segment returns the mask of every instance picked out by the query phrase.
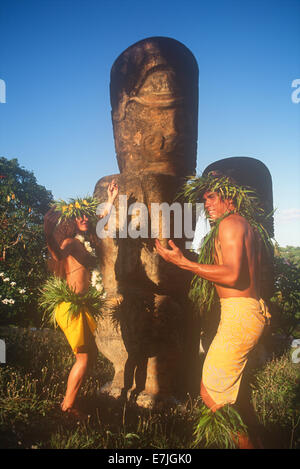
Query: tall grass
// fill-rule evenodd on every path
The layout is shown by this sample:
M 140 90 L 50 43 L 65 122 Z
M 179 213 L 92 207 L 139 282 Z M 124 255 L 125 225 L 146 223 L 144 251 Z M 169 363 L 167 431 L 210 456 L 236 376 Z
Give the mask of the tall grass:
M 88 422 L 79 424 L 60 410 L 68 376 L 74 357 L 61 332 L 49 330 L 35 331 L 11 329 L 0 334 L 7 344 L 7 364 L 0 365 L 0 448 L 69 449 L 190 449 L 195 448 L 194 426 L 199 420 L 199 411 L 201 407 L 196 400 L 189 399 L 187 405 L 158 411 L 140 408 L 135 405 L 114 399 L 100 392 L 101 387 L 113 377 L 113 370 L 110 363 L 100 354 L 94 369 L 83 385 L 79 396 L 81 408 L 90 415 Z M 294 365 L 287 354 L 269 362 L 265 367 L 254 374 L 252 385 L 252 398 L 258 417 L 269 437 L 268 441 L 269 447 L 288 448 L 300 448 L 299 365 Z M 196 447 L 200 449 L 208 446 L 205 437 L 197 441 Z M 227 447 L 219 437 L 217 447 Z
M 299 365 L 293 364 L 291 358 L 289 351 L 280 357 L 275 358 L 266 364 L 266 366 L 256 374 L 252 387 L 252 400 L 255 410 L 262 425 L 271 433 L 277 433 L 277 437 L 286 439 L 286 445 L 288 445 L 288 438 L 290 438 L 289 447 L 300 447 L 300 392 Z

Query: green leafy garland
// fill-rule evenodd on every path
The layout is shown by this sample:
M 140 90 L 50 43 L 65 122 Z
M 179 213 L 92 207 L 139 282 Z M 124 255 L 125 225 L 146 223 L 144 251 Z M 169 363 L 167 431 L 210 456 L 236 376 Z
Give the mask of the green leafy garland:
M 72 198 L 67 202 L 61 199 L 55 202 L 51 205 L 56 209 L 54 210 L 61 213 L 60 217 L 57 224 L 64 220 L 66 221 L 73 218 L 80 218 L 84 215 L 91 219 L 96 218 L 96 209 L 99 204 L 98 200 L 92 197 L 88 196 L 84 198 L 78 198 L 76 199 Z
M 203 402 L 198 409 L 197 407 L 196 423 L 194 427 L 194 439 L 193 446 L 197 448 L 199 445 L 206 448 L 225 449 L 235 449 L 238 445 L 238 436 L 243 435 L 248 436 L 248 430 L 237 410 L 230 405 L 226 405 L 215 411 L 210 410 Z
M 82 295 L 78 294 L 68 286 L 66 280 L 53 275 L 47 281 L 43 288 L 40 290 L 41 294 L 39 300 L 39 305 L 44 311 L 43 321 L 49 322 L 56 325 L 55 316 L 55 309 L 60 303 L 65 302 L 70 303 L 68 314 L 69 318 L 76 316 L 81 312 L 83 308 L 87 309 L 90 314 L 94 316 L 97 315 L 101 315 L 100 310 L 104 302 L 104 295 L 91 285 L 86 293 Z
M 269 235 L 264 225 L 266 221 L 272 214 L 267 215 L 261 205 L 259 197 L 252 188 L 236 184 L 230 177 L 211 172 L 208 175 L 196 177 L 187 180 L 177 198 L 183 198 L 190 203 L 195 204 L 201 202 L 205 192 L 216 192 L 220 195 L 222 200 L 231 199 L 235 207 L 235 210 L 227 213 L 215 221 L 210 220 L 211 226 L 211 230 L 205 237 L 199 253 L 198 262 L 201 264 L 213 264 L 215 253 L 215 241 L 218 235 L 219 227 L 222 220 L 233 213 L 237 213 L 244 217 L 260 236 L 266 248 L 267 252 L 271 254 L 273 245 Z M 213 283 L 198 276 L 194 276 L 192 281 L 189 295 L 200 313 L 211 311 L 213 305 L 216 298 L 215 288 Z
M 196 275 L 192 278 L 189 296 L 190 298 L 199 309 L 200 313 L 206 312 L 210 312 L 216 299 L 216 292 L 213 283 Z M 222 220 L 232 214 L 234 212 L 228 212 L 223 216 L 216 220 L 210 231 L 205 237 L 200 251 L 198 257 L 198 264 L 214 264 L 215 258 L 215 241 L 218 234 L 219 226 Z

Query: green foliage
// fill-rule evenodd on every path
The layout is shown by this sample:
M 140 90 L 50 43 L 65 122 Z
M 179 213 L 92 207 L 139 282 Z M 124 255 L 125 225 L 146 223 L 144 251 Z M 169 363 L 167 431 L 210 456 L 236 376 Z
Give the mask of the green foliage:
M 39 299 L 39 304 L 44 311 L 45 311 L 44 318 L 48 322 L 55 323 L 55 309 L 60 303 L 65 302 L 70 303 L 68 313 L 69 317 L 78 315 L 82 310 L 83 308 L 88 310 L 91 315 L 99 315 L 104 300 L 102 293 L 97 291 L 97 289 L 90 285 L 88 290 L 85 294 L 79 295 L 70 288 L 65 280 L 55 276 L 50 276 L 41 290 L 41 293 Z
M 76 199 L 72 198 L 67 202 L 63 200 L 56 201 L 52 204 L 55 208 L 55 211 L 61 212 L 58 222 L 59 224 L 62 220 L 66 220 L 76 218 L 81 218 L 84 214 L 91 220 L 96 218 L 96 209 L 99 204 L 98 200 L 89 196 L 84 197 L 86 198 L 78 198 Z
M 4 339 L 7 345 L 8 363 L 0 367 L 0 448 L 27 448 L 56 449 L 70 448 L 107 449 L 158 449 L 195 448 L 195 422 L 205 415 L 204 409 L 195 401 L 189 399 L 186 405 L 160 410 L 143 409 L 127 402 L 111 398 L 100 392 L 101 387 L 113 377 L 112 365 L 99 353 L 96 364 L 82 386 L 79 396 L 79 406 L 90 415 L 89 422 L 79 425 L 60 411 L 60 406 L 65 390 L 69 372 L 75 357 L 61 332 L 45 329 L 38 331 L 23 330 L 14 328 L 0 330 L 0 337 Z M 265 368 L 254 375 L 252 396 L 257 415 L 263 426 L 269 430 L 268 440 L 262 439 L 266 448 L 300 448 L 299 401 L 299 382 L 300 372 L 299 365 L 293 365 L 288 356 L 270 361 Z M 228 436 L 228 423 L 218 416 L 214 423 L 220 422 L 208 444 L 203 430 L 197 448 L 216 447 L 220 448 L 231 447 L 233 441 L 225 441 Z M 231 414 L 229 418 L 233 429 L 240 427 L 239 417 Z M 226 413 L 222 415 L 226 421 Z M 221 436 L 225 430 L 225 437 Z
M 192 280 L 189 295 L 190 298 L 193 302 L 199 308 L 199 312 L 203 315 L 205 311 L 208 315 L 209 314 L 216 300 L 216 292 L 213 283 L 203 278 L 195 275 Z M 212 226 L 210 232 L 206 236 L 201 247 L 198 258 L 198 264 L 214 264 L 215 250 L 215 241 L 218 234 L 219 226 L 222 220 L 231 214 L 230 212 L 217 220 Z
M 290 354 L 290 350 L 279 358 L 275 358 L 266 364 L 265 367 L 257 372 L 252 387 L 252 401 L 258 417 L 262 424 L 271 431 L 276 428 L 287 429 L 296 429 L 297 437 L 300 438 L 300 366 L 293 363 Z M 297 430 L 295 425 L 298 421 Z
M 232 200 L 238 212 L 241 213 L 249 219 L 256 219 L 260 216 L 265 219 L 264 209 L 263 211 L 260 201 L 256 193 L 252 188 L 238 185 L 227 176 L 223 176 L 210 171 L 209 175 L 193 177 L 186 182 L 180 195 L 187 199 L 191 204 L 200 203 L 203 199 L 204 192 L 216 192 L 221 195 L 222 200 L 228 199 Z
M 0 271 L 6 275 L 0 279 L 0 293 L 1 297 L 0 308 L 0 323 L 5 324 L 11 323 L 26 324 L 33 324 L 38 322 L 37 313 L 37 290 L 41 283 L 45 281 L 47 275 L 46 260 L 47 252 L 44 238 L 43 223 L 43 216 L 50 207 L 53 195 L 37 182 L 33 174 L 19 166 L 17 159 L 8 160 L 1 156 L 0 164 Z M 9 278 L 11 282 L 16 282 L 15 288 L 7 288 L 12 284 L 3 282 L 3 278 Z M 6 299 L 15 300 L 14 304 L 2 301 Z M 25 288 L 26 295 L 20 296 L 19 292 Z
M 6 272 L 2 271 L 0 274 L 0 300 L 3 310 L 6 314 L 6 318 L 13 316 L 15 310 L 22 310 L 26 308 L 26 304 L 31 300 L 33 293 L 26 288 L 18 285 L 14 278 L 10 278 Z
M 293 262 L 295 264 L 300 268 L 300 247 L 287 246 L 285 247 L 278 247 L 278 251 L 280 255 L 289 261 Z
M 271 299 L 273 320 L 278 330 L 288 336 L 290 336 L 296 329 L 300 322 L 300 267 L 293 262 L 286 259 L 280 256 L 275 256 L 274 261 L 275 287 L 274 295 Z
M 195 439 L 194 442 L 195 447 L 202 446 L 209 448 L 215 448 L 232 449 L 237 448 L 238 440 L 238 435 L 247 435 L 247 428 L 236 409 L 229 405 L 222 407 L 214 412 L 203 404 L 197 409 L 198 417 L 195 427 L 194 434 Z

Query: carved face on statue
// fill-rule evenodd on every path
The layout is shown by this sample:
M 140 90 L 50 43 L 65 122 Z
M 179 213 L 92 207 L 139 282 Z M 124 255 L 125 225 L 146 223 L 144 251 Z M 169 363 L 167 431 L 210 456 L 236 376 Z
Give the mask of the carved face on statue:
M 120 172 L 134 171 L 166 173 L 180 175 L 191 174 L 195 171 L 197 136 L 198 71 L 196 62 L 191 53 L 181 44 L 171 39 L 165 38 L 151 38 L 133 45 L 128 49 L 116 60 L 111 73 L 111 93 L 112 115 L 116 150 Z

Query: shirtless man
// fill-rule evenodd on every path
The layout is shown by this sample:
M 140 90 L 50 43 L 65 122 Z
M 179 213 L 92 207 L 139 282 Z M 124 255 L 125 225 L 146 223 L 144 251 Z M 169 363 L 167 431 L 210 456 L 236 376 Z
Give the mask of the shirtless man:
M 214 222 L 222 217 L 215 242 L 215 261 L 213 265 L 200 264 L 187 259 L 173 241 L 169 240 L 170 249 L 163 248 L 160 242 L 156 239 L 156 249 L 165 261 L 173 263 L 182 269 L 188 270 L 214 284 L 221 303 L 221 318 L 217 333 L 207 353 L 203 368 L 200 393 L 203 401 L 211 410 L 215 411 L 227 404 L 232 404 L 236 402 L 242 375 L 249 353 L 257 343 L 269 318 L 269 314 L 260 295 L 259 286 L 260 258 L 261 244 L 258 235 L 245 218 L 238 213 L 232 199 L 221 198 L 220 193 L 208 191 L 203 194 L 204 208 L 210 219 Z M 249 440 L 244 447 L 253 447 Z
M 214 283 L 219 297 L 221 298 L 236 297 L 250 297 L 259 300 L 258 284 L 259 260 L 257 253 L 257 247 L 255 241 L 255 235 L 248 222 L 239 214 L 235 213 L 227 217 L 220 223 L 219 230 L 219 235 L 216 244 L 216 265 L 202 265 L 185 258 L 179 248 L 170 239 L 169 244 L 171 250 L 163 248 L 158 240 L 156 240 L 156 247 L 159 254 L 168 262 L 173 263 L 182 269 L 191 271 L 195 274 L 204 278 Z M 209 215 L 210 219 L 215 220 L 221 217 L 227 212 L 233 211 L 234 207 L 231 200 L 221 200 L 220 196 L 215 192 L 208 192 L 203 195 L 205 209 Z M 246 269 L 245 261 L 248 267 Z
M 57 239 L 55 235 L 58 218 L 57 212 L 52 209 L 45 215 L 44 226 L 48 248 L 55 265 L 54 273 L 59 276 L 66 279 L 68 285 L 77 295 L 83 295 L 87 293 L 91 278 L 91 269 L 97 266 L 97 258 L 92 256 L 86 249 L 80 240 L 74 237 L 79 234 L 85 236 L 90 235 L 90 225 L 88 217 L 84 214 L 80 217 L 65 223 L 69 232 Z M 96 323 L 88 311 L 84 311 L 76 318 L 68 319 L 68 303 L 62 302 L 56 310 L 55 315 L 57 322 L 64 332 L 73 350 L 76 360 L 69 374 L 65 396 L 61 406 L 62 410 L 71 414 L 80 419 L 87 417 L 75 407 L 75 400 L 88 368 L 95 359 L 97 352 L 94 336 L 94 332 L 96 328 Z M 117 185 L 114 180 L 108 185 L 108 197 L 107 204 L 99 218 L 105 217 L 110 213 L 110 209 L 118 193 Z

